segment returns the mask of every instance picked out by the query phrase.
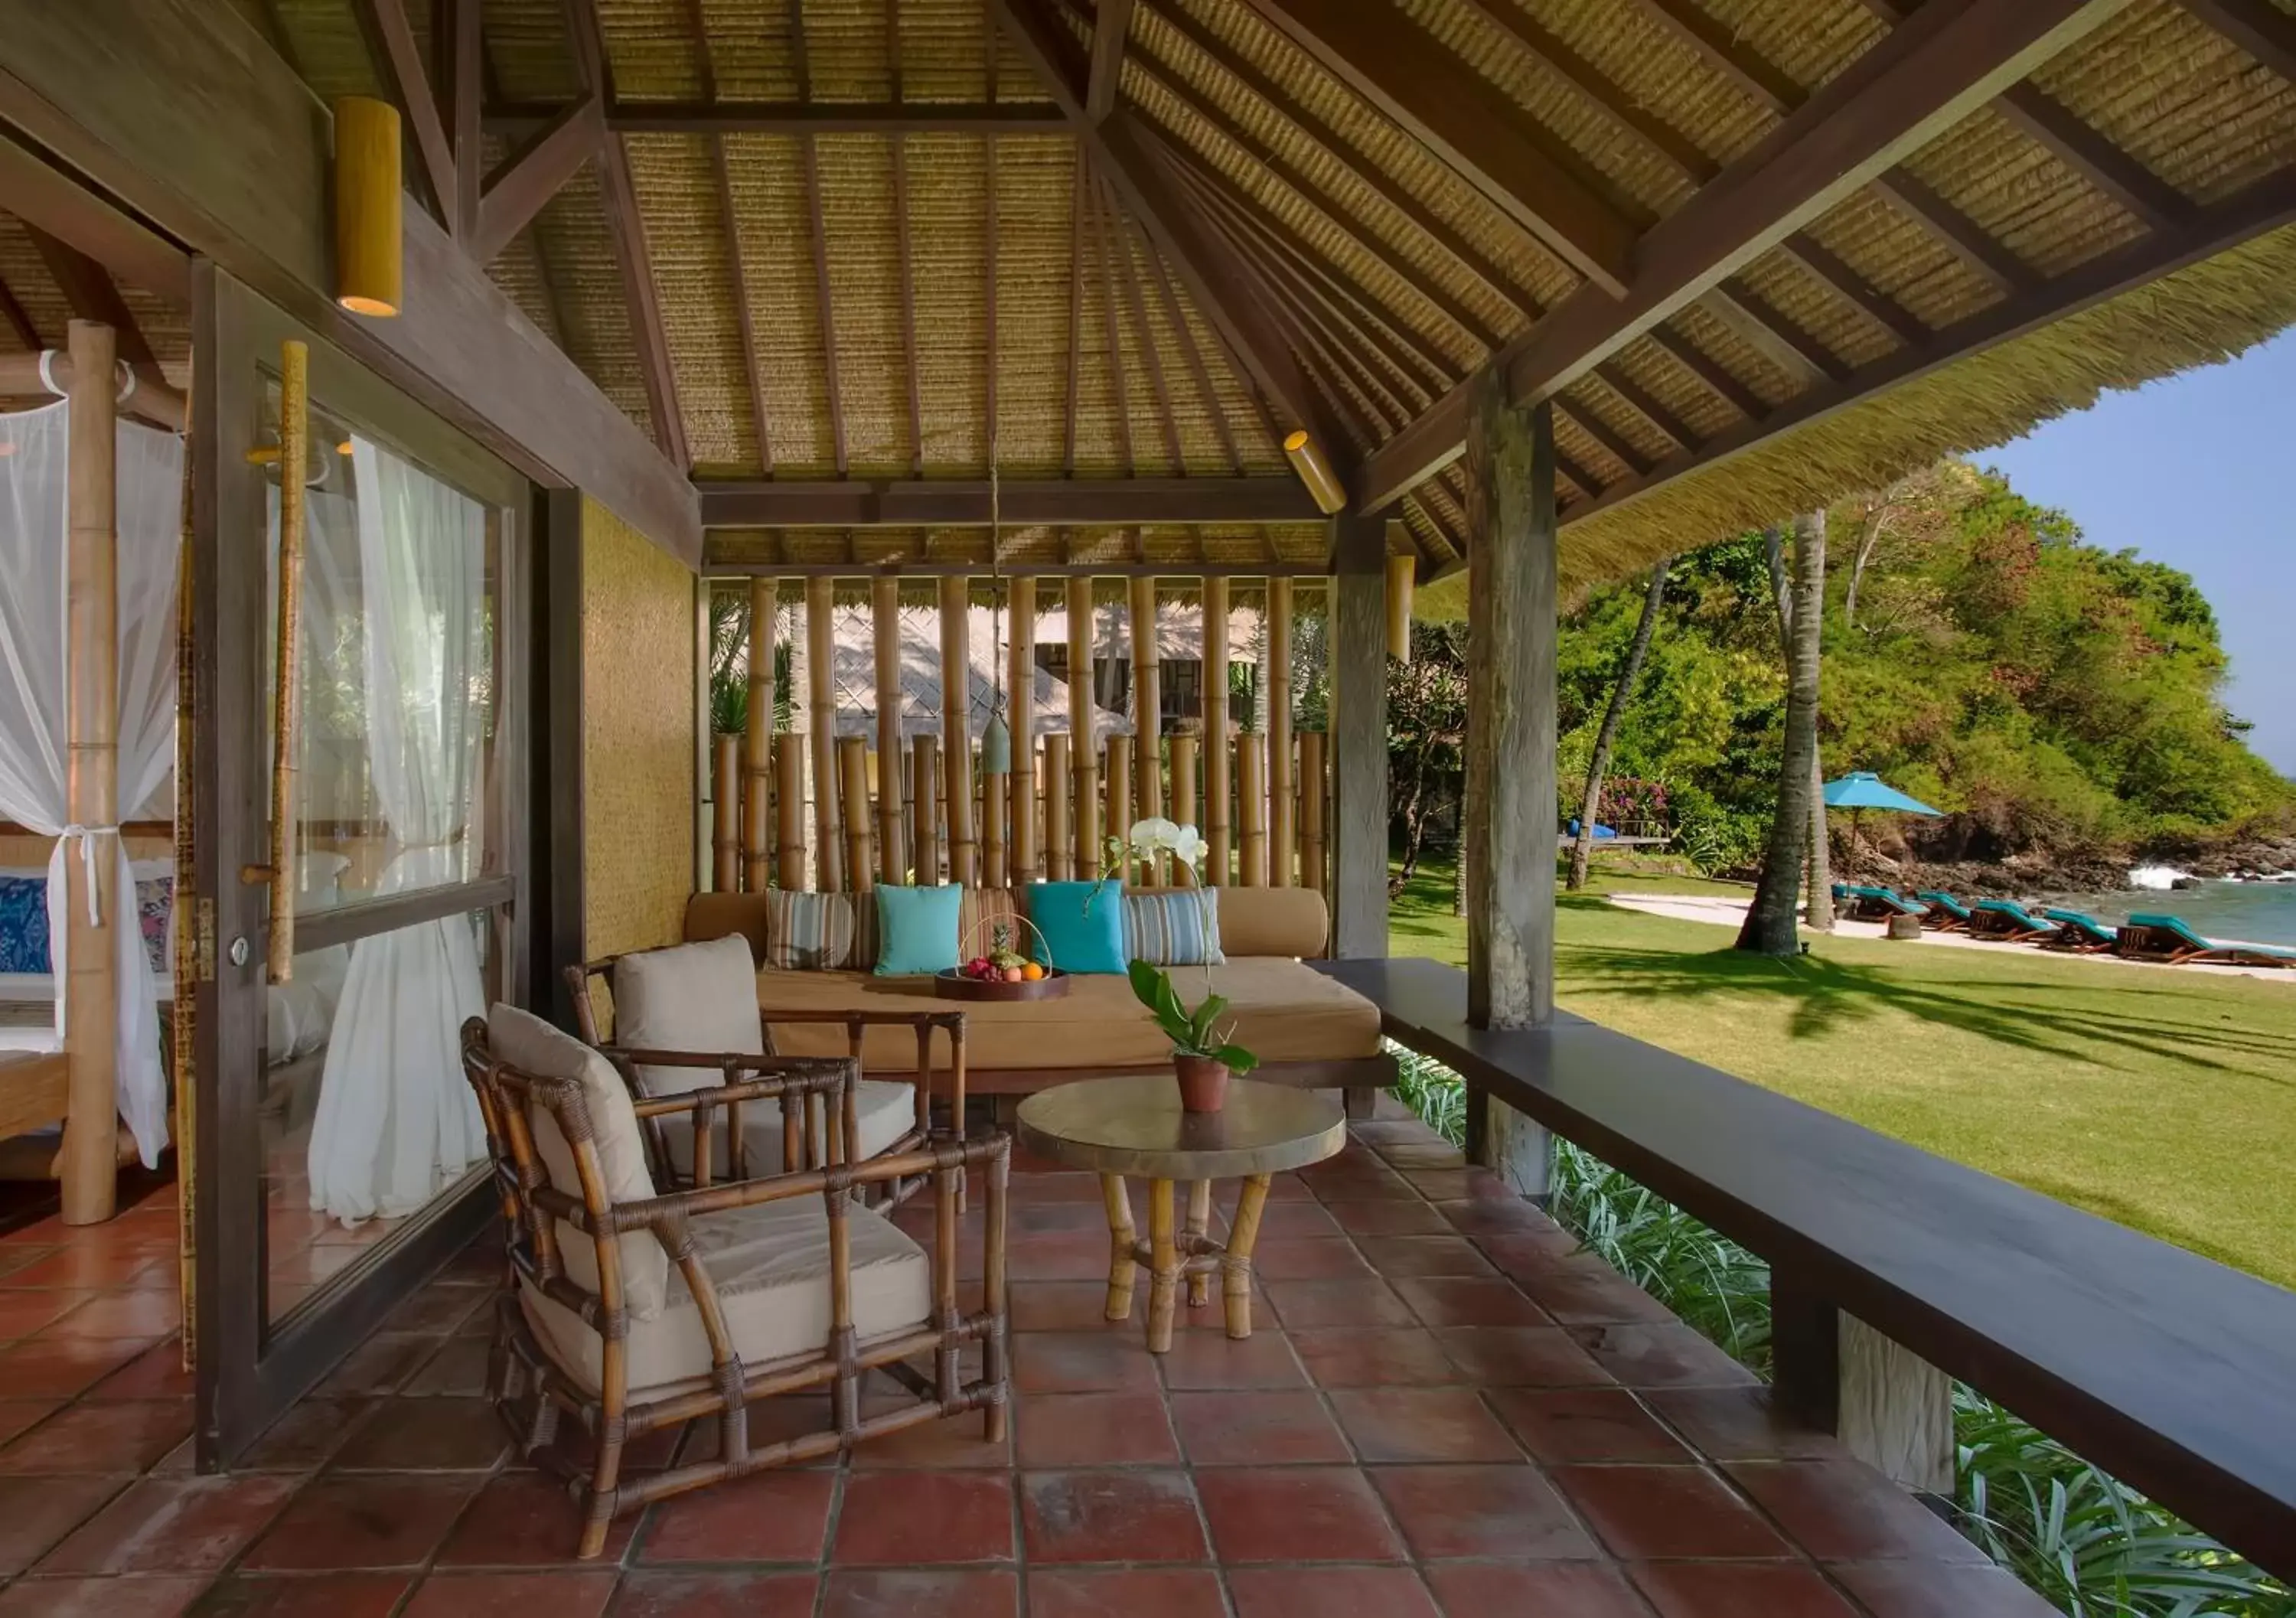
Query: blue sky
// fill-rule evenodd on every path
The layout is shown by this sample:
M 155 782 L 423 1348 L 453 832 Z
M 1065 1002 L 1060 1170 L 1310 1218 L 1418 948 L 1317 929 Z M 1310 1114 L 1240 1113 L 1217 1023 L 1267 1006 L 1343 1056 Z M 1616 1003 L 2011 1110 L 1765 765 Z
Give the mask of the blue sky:
M 2296 773 L 2296 490 L 2290 464 L 2296 443 L 2296 332 L 2290 332 L 2233 361 L 2105 398 L 2087 412 L 2045 424 L 2023 439 L 1971 458 L 2005 472 L 2021 495 L 2070 513 L 2091 543 L 2113 550 L 2130 549 L 2189 571 L 2213 606 L 2233 664 L 2226 701 L 2234 713 L 2254 723 L 2251 743 L 2285 776 Z

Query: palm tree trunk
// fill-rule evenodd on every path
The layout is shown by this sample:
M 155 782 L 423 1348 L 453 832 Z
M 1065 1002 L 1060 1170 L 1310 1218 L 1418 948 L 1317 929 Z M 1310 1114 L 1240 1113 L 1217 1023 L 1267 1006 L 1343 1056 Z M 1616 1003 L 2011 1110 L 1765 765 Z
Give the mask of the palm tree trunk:
M 1831 889 L 1830 843 L 1826 809 L 1823 798 L 1823 764 L 1817 740 L 1818 672 L 1821 669 L 1827 514 L 1821 507 L 1797 531 L 1797 569 L 1807 563 L 1816 580 L 1814 609 L 1796 616 L 1793 636 L 1796 659 L 1807 658 L 1812 670 L 1810 715 L 1810 832 L 1807 860 L 1806 922 L 1814 930 L 1828 933 L 1834 930 Z M 1812 554 L 1808 560 L 1800 554 L 1805 546 Z
M 1789 637 L 1792 648 L 1778 801 L 1756 895 L 1736 942 L 1738 948 L 1775 956 L 1791 956 L 1797 950 L 1796 904 L 1812 818 L 1811 801 L 1816 752 L 1816 714 L 1819 667 L 1816 629 L 1821 611 L 1823 579 L 1822 515 L 1798 517 L 1790 616 L 1805 632 Z
M 1590 761 L 1567 882 L 1570 891 L 1582 890 L 1586 883 L 1603 782 L 1616 734 L 1637 683 L 1663 601 L 1669 562 L 1662 559 L 1652 570 L 1640 620 L 1598 731 Z

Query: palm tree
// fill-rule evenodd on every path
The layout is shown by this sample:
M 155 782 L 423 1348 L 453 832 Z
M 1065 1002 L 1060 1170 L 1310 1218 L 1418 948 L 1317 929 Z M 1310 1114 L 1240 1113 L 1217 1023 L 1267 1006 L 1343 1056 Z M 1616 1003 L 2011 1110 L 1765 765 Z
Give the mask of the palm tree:
M 1781 597 L 1791 628 L 1788 689 L 1778 799 L 1757 892 L 1737 940 L 1738 948 L 1775 956 L 1791 956 L 1797 950 L 1796 899 L 1815 816 L 1824 813 L 1817 788 L 1816 719 L 1824 573 L 1824 514 L 1822 511 L 1794 519 L 1794 563 L 1790 601 Z M 1830 919 L 1830 883 L 1818 891 L 1825 901 L 1823 913 Z M 1813 881 L 1824 881 L 1823 865 Z
M 1603 781 L 1619 725 L 1631 699 L 1651 642 L 1663 599 L 1670 559 L 1662 560 L 1653 568 L 1640 620 L 1607 707 L 1592 752 L 1567 882 L 1569 891 L 1582 890 L 1587 879 Z

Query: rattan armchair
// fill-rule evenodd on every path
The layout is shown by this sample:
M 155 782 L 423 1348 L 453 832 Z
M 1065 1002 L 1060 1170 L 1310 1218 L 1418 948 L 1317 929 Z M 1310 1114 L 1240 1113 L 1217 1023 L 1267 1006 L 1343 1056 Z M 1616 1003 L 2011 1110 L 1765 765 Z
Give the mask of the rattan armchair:
M 1005 1316 L 1007 1138 L 947 1139 L 856 1165 L 838 1160 L 765 1179 L 715 1179 L 705 1114 L 726 1109 L 736 1143 L 742 1106 L 775 1106 L 793 1158 L 807 1103 L 846 1105 L 858 1067 L 853 1060 L 616 1053 L 717 1069 L 726 1082 L 668 1098 L 633 1100 L 593 1050 L 523 1014 L 496 1007 L 494 1024 L 473 1018 L 463 1030 L 464 1070 L 480 1101 L 508 1233 L 511 1286 L 499 1306 L 488 1393 L 524 1452 L 572 1484 L 582 1504 L 579 1558 L 599 1555 L 614 1516 L 672 1494 L 841 1450 L 931 1420 L 980 1409 L 989 1442 L 1004 1438 L 1008 1385 Z M 638 1134 L 640 1121 L 682 1110 L 696 1114 L 694 1185 L 652 1195 Z M 716 1458 L 627 1480 L 620 1474 L 626 1445 L 645 1433 L 714 1417 L 722 1433 Z M 755 1400 L 826 1387 L 832 1398 L 829 1427 L 754 1449 L 747 1410 Z M 856 1198 L 858 1191 L 908 1178 L 935 1187 L 934 1238 L 927 1253 Z M 967 1171 L 978 1169 L 986 1181 L 983 1277 L 978 1310 L 960 1312 L 957 1277 L 959 1197 Z M 552 1441 L 569 1413 L 596 1440 L 587 1471 L 562 1456 Z M 861 1384 L 875 1369 L 911 1397 L 864 1418 Z M 980 1344 L 980 1375 L 965 1381 L 962 1355 Z M 824 1220 L 808 1218 L 807 1199 L 819 1199 Z M 930 1373 L 907 1362 L 930 1356 Z

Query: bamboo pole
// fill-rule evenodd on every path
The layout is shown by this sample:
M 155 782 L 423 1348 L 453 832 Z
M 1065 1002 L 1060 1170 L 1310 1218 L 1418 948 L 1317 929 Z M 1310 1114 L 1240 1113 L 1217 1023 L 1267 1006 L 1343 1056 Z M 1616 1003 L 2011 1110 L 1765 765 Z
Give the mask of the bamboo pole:
M 1044 801 L 1045 858 L 1047 880 L 1070 881 L 1073 873 L 1073 844 L 1071 841 L 1069 792 L 1071 767 L 1071 738 L 1065 733 L 1047 733 L 1044 747 Z
M 1225 576 L 1202 580 L 1204 802 L 1203 834 L 1209 845 L 1206 864 L 1207 880 L 1217 886 L 1231 882 L 1230 804 L 1230 743 L 1228 732 L 1228 641 L 1229 586 Z
M 1295 881 L 1296 840 L 1292 690 L 1293 581 L 1288 578 L 1269 579 L 1267 628 L 1270 678 L 1267 693 L 1267 771 L 1270 834 L 1267 858 L 1269 886 L 1291 886 Z
M 978 852 L 974 837 L 974 793 L 970 728 L 970 692 L 969 579 L 950 576 L 939 581 L 939 600 L 942 727 L 941 747 L 950 882 L 967 887 L 979 886 Z
M 838 739 L 835 735 L 833 670 L 833 579 L 819 576 L 807 580 L 806 601 L 808 704 L 811 740 L 810 753 L 815 805 L 816 889 L 824 892 L 846 888 L 840 839 Z
M 1318 731 L 1303 731 L 1298 736 L 1300 769 L 1299 792 L 1300 884 L 1321 892 L 1325 887 L 1327 845 L 1325 803 L 1326 769 L 1326 735 Z
M 984 774 L 980 801 L 982 822 L 981 887 L 1002 888 L 1013 885 L 1008 865 L 1006 812 L 1008 801 L 1008 776 L 1003 772 Z
M 877 813 L 877 850 L 879 880 L 899 884 L 907 865 L 903 852 L 902 733 L 903 698 L 898 580 L 890 576 L 872 580 L 872 636 L 874 663 L 878 766 Z
M 1410 660 L 1410 633 L 1415 583 L 1415 558 L 1407 554 L 1390 554 L 1386 561 L 1386 596 L 1388 656 L 1406 664 Z
M 804 886 L 806 853 L 804 829 L 802 779 L 804 738 L 785 733 L 774 738 L 775 780 L 774 792 L 776 817 L 776 861 L 780 887 L 792 891 Z
M 712 736 L 712 836 L 714 891 L 724 892 L 739 891 L 742 867 L 742 809 L 740 800 L 743 736 L 727 732 Z
M 1012 741 L 1010 858 L 1012 881 L 1016 885 L 1032 880 L 1037 869 L 1038 846 L 1034 731 L 1035 627 L 1037 581 L 1034 576 L 1019 576 L 1011 579 L 1006 680 L 1008 728 Z
M 1155 579 L 1146 577 L 1130 579 L 1129 607 L 1136 718 L 1134 761 L 1136 782 L 1134 809 L 1136 818 L 1166 816 L 1161 756 L 1160 662 L 1157 629 Z
M 1098 748 L 1093 727 L 1094 687 L 1093 579 L 1078 575 L 1068 580 L 1067 604 L 1072 781 L 1070 792 L 1073 823 L 1074 877 L 1089 881 L 1098 876 L 1100 865 Z
M 299 726 L 299 605 L 307 528 L 307 483 L 301 476 L 287 476 L 287 468 L 302 469 L 308 461 L 308 348 L 301 341 L 283 341 L 280 386 L 281 488 L 274 665 L 272 786 L 269 817 L 266 975 L 274 985 L 291 981 L 294 955 L 293 834 L 299 749 L 294 743 Z M 116 602 L 105 609 L 116 635 Z M 114 523 L 113 552 L 116 570 L 116 519 L 108 513 L 106 521 Z M 117 426 L 107 414 L 106 441 Z M 116 745 L 112 775 L 116 797 Z M 116 490 L 105 497 L 116 502 Z
M 114 368 L 117 336 L 110 326 L 72 319 L 68 339 L 76 375 L 68 393 L 68 809 L 73 825 L 112 828 L 118 819 L 118 554 Z M 102 1222 L 115 1212 L 118 1133 L 116 1025 L 119 994 L 112 928 L 125 912 L 113 877 L 116 862 L 101 835 L 82 834 L 83 847 L 65 850 L 67 933 L 65 1048 L 69 1111 L 57 1165 L 63 1220 L 70 1226 Z M 287 873 L 273 870 L 272 892 L 291 893 Z M 280 752 L 291 757 L 291 736 L 282 735 Z
M 1106 836 L 1125 839 L 1132 822 L 1127 811 L 1133 793 L 1133 737 L 1116 734 L 1107 739 L 1103 776 L 1106 800 L 1103 824 Z M 1118 858 L 1112 869 L 1101 874 L 1132 881 L 1129 855 Z
M 742 886 L 755 892 L 768 887 L 773 866 L 771 789 L 774 771 L 773 747 L 776 694 L 775 637 L 779 581 L 771 578 L 758 578 L 751 580 L 747 717 L 742 761 Z
M 1266 781 L 1267 736 L 1257 733 L 1244 733 L 1236 738 L 1240 866 L 1237 883 L 1249 888 L 1267 885 L 1267 850 Z
M 868 777 L 869 755 L 866 739 L 857 736 L 836 737 L 837 777 L 842 801 L 842 817 L 846 843 L 844 865 L 848 891 L 865 892 L 872 890 L 872 841 Z
M 1170 812 L 1173 818 L 1183 825 L 1201 825 L 1196 805 L 1197 773 L 1200 738 L 1193 733 L 1176 732 L 1169 740 L 1170 779 L 1171 793 Z M 1193 871 L 1183 862 L 1175 862 L 1173 874 L 1181 885 L 1193 886 L 1198 882 Z
M 939 885 L 942 879 L 938 782 L 939 738 L 929 732 L 914 737 L 911 777 L 914 788 L 910 807 L 912 830 L 913 880 L 919 885 Z M 949 875 L 953 882 L 956 877 L 953 858 Z

